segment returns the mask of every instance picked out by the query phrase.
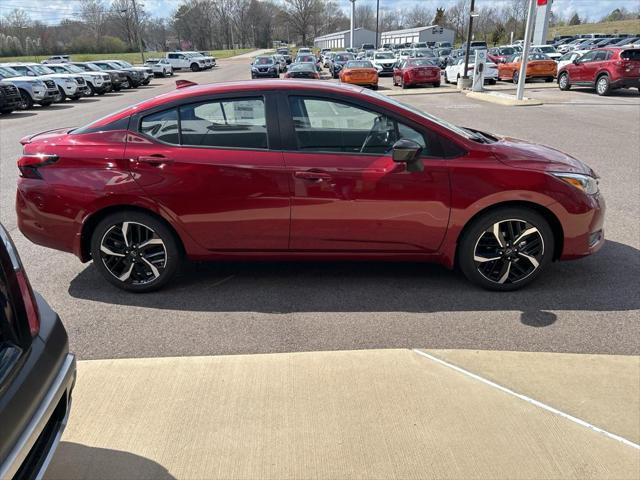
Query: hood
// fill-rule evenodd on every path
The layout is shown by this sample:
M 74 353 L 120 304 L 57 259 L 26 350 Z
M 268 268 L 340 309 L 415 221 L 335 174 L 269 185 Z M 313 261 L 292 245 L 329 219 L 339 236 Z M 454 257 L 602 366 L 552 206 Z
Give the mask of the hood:
M 563 172 L 584 174 L 597 177 L 594 171 L 581 161 L 565 153 L 550 147 L 512 138 L 506 137 L 491 145 L 499 161 L 512 167 L 553 172 Z
M 11 82 L 32 82 L 34 81 L 43 82 L 44 79 L 42 77 L 24 76 L 19 76 L 17 77 L 12 77 L 6 78 L 2 81 Z
M 388 64 L 392 64 L 397 62 L 397 59 L 393 58 L 395 59 L 381 59 L 373 60 L 373 62 L 377 63 Z
M 69 79 L 74 80 L 77 76 L 82 74 L 70 74 L 54 73 L 56 74 L 52 74 L 42 75 L 45 77 L 50 78 Z

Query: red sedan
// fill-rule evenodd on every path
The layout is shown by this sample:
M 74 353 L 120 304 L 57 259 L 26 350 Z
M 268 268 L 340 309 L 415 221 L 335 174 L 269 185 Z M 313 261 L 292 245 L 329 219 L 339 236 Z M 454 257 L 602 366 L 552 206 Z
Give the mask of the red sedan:
M 429 84 L 439 88 L 441 80 L 441 70 L 434 60 L 423 58 L 409 58 L 401 61 L 394 69 L 393 78 L 394 86 L 399 85 L 404 89 L 411 86 Z
M 596 251 L 603 245 L 604 204 L 594 172 L 579 160 L 548 147 L 458 127 L 390 98 L 361 88 L 309 81 L 275 81 L 183 86 L 77 129 L 60 129 L 24 137 L 16 204 L 19 229 L 34 243 L 75 254 L 84 262 L 91 260 L 108 282 L 134 292 L 154 290 L 168 283 L 183 259 L 373 259 L 438 262 L 452 269 L 456 264 L 472 282 L 493 290 L 514 290 L 534 280 L 552 260 L 580 258 Z

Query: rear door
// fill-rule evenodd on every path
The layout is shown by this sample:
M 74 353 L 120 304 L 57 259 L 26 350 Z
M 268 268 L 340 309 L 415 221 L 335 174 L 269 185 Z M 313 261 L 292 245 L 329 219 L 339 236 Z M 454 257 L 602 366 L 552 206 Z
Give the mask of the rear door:
M 439 249 L 448 224 L 450 191 L 448 166 L 442 155 L 438 137 L 428 132 L 421 132 L 415 125 L 363 105 L 357 105 L 341 97 L 303 96 L 289 95 L 281 109 L 288 108 L 290 115 L 286 122 L 281 118 L 281 128 L 288 139 L 285 160 L 292 192 L 290 249 L 297 251 L 428 253 Z M 398 138 L 409 138 L 425 146 L 424 172 L 409 172 L 405 165 L 393 162 L 390 154 L 392 146 Z
M 259 251 L 282 250 L 288 248 L 290 206 L 288 178 L 284 171 L 283 155 L 279 149 L 274 98 L 269 94 L 244 95 L 240 94 L 201 98 L 134 117 L 134 127 L 139 133 L 128 142 L 126 154 L 131 162 L 131 169 L 136 180 L 147 193 L 169 212 L 200 245 L 212 251 Z

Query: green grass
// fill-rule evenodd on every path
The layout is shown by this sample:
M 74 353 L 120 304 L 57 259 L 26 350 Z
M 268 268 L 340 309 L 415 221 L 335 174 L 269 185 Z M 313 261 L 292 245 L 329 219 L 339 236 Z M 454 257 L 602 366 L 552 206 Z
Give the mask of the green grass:
M 114 59 L 123 60 L 133 64 L 137 63 L 141 63 L 141 58 L 139 53 L 131 52 L 125 53 L 86 54 L 71 54 L 72 61 L 89 61 L 105 59 Z M 5 62 L 39 62 L 48 58 L 48 55 L 40 55 L 36 56 L 30 55 L 31 56 L 0 57 L 0 63 Z M 227 58 L 252 51 L 254 49 L 237 49 L 235 50 L 217 50 L 209 51 L 209 54 L 213 56 L 217 59 Z M 145 52 L 145 58 L 156 58 L 165 56 L 165 52 Z
M 548 29 L 548 38 L 551 39 L 557 35 L 570 35 L 596 33 L 611 34 L 619 33 L 636 34 L 640 34 L 640 19 L 634 19 L 630 20 L 625 20 L 609 22 L 595 23 L 586 24 L 571 26 L 553 27 Z

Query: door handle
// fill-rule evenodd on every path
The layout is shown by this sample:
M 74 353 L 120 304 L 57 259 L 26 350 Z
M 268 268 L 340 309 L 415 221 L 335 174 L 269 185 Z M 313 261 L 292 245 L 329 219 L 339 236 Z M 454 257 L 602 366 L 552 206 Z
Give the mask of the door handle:
M 294 173 L 294 177 L 313 182 L 321 182 L 326 180 L 330 180 L 332 178 L 330 174 L 320 172 L 304 171 L 299 171 Z
M 173 163 L 173 159 L 164 156 L 159 154 L 153 154 L 147 156 L 143 155 L 137 157 L 137 162 L 142 163 L 147 163 L 153 165 L 158 165 L 162 164 Z

